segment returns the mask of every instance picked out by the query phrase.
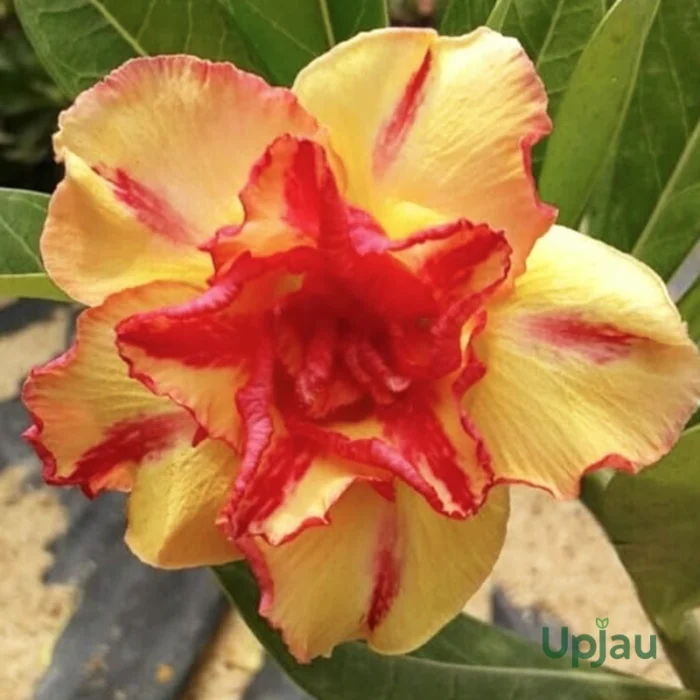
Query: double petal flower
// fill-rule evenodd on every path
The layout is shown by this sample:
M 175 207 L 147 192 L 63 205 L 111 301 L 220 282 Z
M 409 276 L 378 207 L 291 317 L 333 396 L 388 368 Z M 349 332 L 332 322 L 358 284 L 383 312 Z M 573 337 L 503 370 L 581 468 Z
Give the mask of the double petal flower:
M 49 483 L 78 485 L 91 497 L 107 489 L 129 490 L 127 543 L 142 560 L 165 568 L 248 560 L 262 588 L 261 610 L 301 661 L 326 653 L 343 640 L 363 638 L 377 651 L 397 654 L 417 647 L 456 614 L 489 574 L 502 546 L 508 513 L 508 484 L 524 483 L 570 499 L 577 495 L 582 474 L 607 465 L 632 472 L 659 459 L 673 445 L 700 395 L 700 360 L 659 277 L 637 260 L 573 231 L 553 225 L 556 211 L 538 200 L 530 167 L 531 147 L 550 130 L 544 89 L 520 44 L 483 28 L 462 38 L 440 38 L 430 30 L 381 30 L 342 43 L 301 72 L 292 90 L 274 88 L 232 66 L 181 56 L 132 60 L 85 93 L 62 115 L 54 147 L 67 172 L 52 199 L 41 245 L 47 270 L 58 286 L 89 307 L 80 318 L 74 347 L 31 375 L 22 394 L 35 422 L 26 434 L 43 460 Z

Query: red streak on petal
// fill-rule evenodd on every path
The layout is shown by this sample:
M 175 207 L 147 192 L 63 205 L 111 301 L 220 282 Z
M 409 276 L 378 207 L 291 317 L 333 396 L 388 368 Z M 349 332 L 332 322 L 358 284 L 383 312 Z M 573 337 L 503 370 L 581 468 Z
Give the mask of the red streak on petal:
M 138 347 L 151 358 L 177 360 L 190 367 L 216 367 L 237 366 L 247 361 L 252 352 L 256 337 L 260 331 L 260 315 L 256 313 L 235 313 L 229 306 L 236 299 L 237 290 L 220 285 L 209 289 L 206 293 L 192 301 L 177 307 L 134 315 L 118 324 L 117 329 L 119 346 L 128 350 L 128 346 Z
M 326 291 L 334 295 L 340 292 L 355 309 L 355 316 L 359 315 L 357 309 L 371 309 L 374 315 L 387 317 L 402 318 L 435 313 L 437 307 L 430 284 L 418 279 L 412 271 L 388 252 L 389 242 L 380 226 L 367 214 L 347 206 L 343 200 L 322 151 L 316 149 L 316 167 L 322 169 L 317 181 L 318 195 L 318 250 L 323 261 L 321 271 L 327 280 L 335 286 L 327 285 Z
M 298 434 L 303 435 L 319 445 L 325 453 L 363 464 L 378 467 L 400 478 L 424 497 L 437 512 L 450 516 L 434 489 L 419 473 L 413 464 L 407 460 L 405 456 L 387 442 L 378 438 L 352 440 L 340 433 L 325 428 L 317 424 L 299 421 L 290 422 L 290 428 Z M 380 486 L 380 493 L 386 497 L 391 494 Z
M 484 498 L 487 492 L 495 482 L 495 476 L 491 457 L 482 435 L 474 422 L 464 409 L 462 400 L 466 392 L 475 384 L 483 378 L 487 371 L 487 366 L 478 358 L 472 342 L 485 328 L 488 314 L 482 310 L 477 317 L 473 328 L 468 346 L 465 352 L 465 362 L 463 368 L 453 384 L 452 389 L 460 415 L 460 422 L 464 430 L 475 442 L 475 452 L 478 464 L 484 472 L 490 478 L 482 495 Z
M 427 380 L 444 376 L 458 369 L 462 363 L 460 344 L 464 324 L 483 307 L 487 299 L 498 290 L 509 274 L 511 249 L 503 234 L 482 225 L 474 226 L 466 220 L 462 219 L 420 231 L 407 239 L 392 244 L 392 251 L 414 267 L 421 278 L 427 281 L 441 302 L 441 311 L 438 317 L 425 317 L 412 323 L 394 324 L 389 327 L 392 347 L 398 371 L 408 377 Z
M 243 455 L 238 476 L 237 476 L 230 505 L 232 514 L 237 503 L 245 494 L 260 465 L 263 454 L 271 444 L 274 429 L 271 413 L 273 397 L 274 352 L 270 338 L 267 333 L 261 338 L 256 359 L 247 384 L 235 394 L 235 402 L 242 420 L 244 434 L 242 450 Z
M 396 550 L 397 546 L 397 526 L 393 509 L 391 513 L 384 519 L 380 531 L 375 561 L 375 581 L 367 618 L 367 623 L 370 630 L 374 630 L 385 618 L 399 590 L 401 566 Z
M 430 409 L 427 398 L 416 395 L 406 396 L 390 405 L 377 407 L 377 413 L 389 438 L 398 445 L 402 453 L 408 461 L 415 465 L 421 465 L 432 474 L 433 478 L 441 484 L 449 495 L 450 502 L 442 504 L 449 515 L 459 518 L 474 512 L 479 505 L 472 490 L 469 477 L 459 463 L 459 458 L 455 447 L 449 439 L 436 416 Z M 459 408 L 456 402 L 453 409 L 457 412 Z
M 577 314 L 532 315 L 526 322 L 527 328 L 530 335 L 555 347 L 576 353 L 597 364 L 601 365 L 625 358 L 630 352 L 636 342 L 642 337 L 622 331 L 611 324 L 586 322 Z
M 323 182 L 333 178 L 326 162 L 321 147 L 310 141 L 293 141 L 291 137 L 286 137 L 290 146 L 294 148 L 291 164 L 284 174 L 284 198 L 286 206 L 283 218 L 294 227 L 314 237 L 318 237 L 319 219 Z M 273 153 L 269 149 L 268 154 Z
M 320 320 L 313 332 L 307 347 L 303 366 L 296 378 L 296 385 L 297 393 L 302 402 L 308 406 L 313 405 L 319 393 L 327 383 L 330 378 L 333 367 L 334 351 L 337 336 L 336 327 L 332 320 Z
M 146 186 L 130 177 L 128 173 L 121 168 L 111 169 L 102 165 L 97 165 L 92 169 L 111 184 L 113 192 L 118 201 L 125 205 L 145 227 L 177 244 L 195 244 L 198 238 L 182 215 L 175 210 L 168 202 Z
M 475 292 L 481 291 L 496 280 L 500 281 L 509 268 L 510 247 L 503 234 L 491 231 L 487 226 L 479 226 L 470 231 L 470 237 L 466 240 L 460 236 L 456 236 L 446 243 L 442 249 L 426 260 L 421 273 L 428 276 L 430 280 L 444 290 L 453 290 L 459 287 L 468 289 Z
M 376 175 L 381 176 L 393 162 L 406 139 L 415 119 L 424 98 L 425 92 L 424 88 L 429 74 L 432 61 L 432 53 L 428 50 L 420 66 L 410 79 L 401 98 L 389 120 L 384 124 L 376 138 L 373 155 L 373 170 Z
M 370 486 L 384 499 L 391 503 L 395 502 L 396 498 L 396 491 L 393 479 L 386 481 L 382 481 L 370 482 Z
M 148 458 L 154 458 L 173 445 L 176 440 L 185 433 L 190 440 L 195 433 L 195 423 L 185 411 L 124 420 L 114 424 L 107 431 L 104 439 L 98 444 L 93 446 L 80 457 L 70 478 L 70 483 L 81 483 L 106 475 L 110 470 L 121 465 L 138 465 Z
M 314 454 L 303 444 L 293 438 L 285 437 L 280 439 L 266 452 L 263 462 L 248 482 L 244 493 L 237 499 L 233 500 L 227 508 L 229 524 L 228 534 L 234 540 L 246 534 L 253 535 L 261 534 L 265 536 L 265 521 L 283 502 L 286 496 L 302 479 L 312 464 Z M 310 523 L 302 524 L 298 531 L 310 526 Z M 283 541 L 290 539 L 297 532 L 292 532 Z M 269 542 L 277 546 L 283 542 Z

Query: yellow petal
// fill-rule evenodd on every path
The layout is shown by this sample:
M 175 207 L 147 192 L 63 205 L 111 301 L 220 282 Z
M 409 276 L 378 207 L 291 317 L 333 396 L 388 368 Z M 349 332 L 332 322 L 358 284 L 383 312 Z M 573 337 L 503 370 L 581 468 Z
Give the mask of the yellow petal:
M 393 654 L 409 652 L 424 643 L 460 612 L 466 603 L 476 592 L 490 573 L 500 553 L 505 536 L 509 509 L 507 488 L 500 487 L 491 491 L 486 502 L 477 514 L 464 520 L 451 519 L 437 514 L 418 494 L 404 486 L 398 486 L 395 513 L 396 540 L 394 545 L 396 589 L 386 602 L 387 613 L 369 636 L 369 645 L 379 652 Z
M 493 490 L 480 513 L 463 521 L 438 515 L 419 495 L 403 484 L 397 487 L 395 501 L 388 501 L 366 484 L 353 484 L 330 510 L 328 526 L 308 528 L 292 540 L 276 547 L 259 538 L 249 539 L 240 545 L 252 565 L 262 589 L 261 613 L 281 632 L 292 653 L 303 663 L 319 655 L 329 655 L 337 644 L 359 638 L 368 639 L 370 646 L 384 653 L 401 653 L 416 649 L 456 615 L 488 576 L 500 551 L 505 533 L 508 510 L 507 490 Z
M 50 453 L 52 459 L 46 465 L 48 478 L 62 481 L 85 477 L 93 478 L 92 467 L 105 471 L 103 458 L 101 466 L 94 457 L 96 449 L 113 443 L 116 432 L 125 432 L 119 427 L 145 420 L 171 421 L 177 432 L 193 435 L 197 425 L 183 411 L 167 400 L 155 396 L 128 375 L 128 369 L 116 352 L 114 326 L 125 317 L 158 304 L 186 299 L 196 294 L 196 289 L 182 284 L 157 283 L 151 286 L 114 295 L 103 305 L 84 311 L 79 318 L 75 344 L 63 355 L 44 366 L 33 370 L 23 389 L 23 399 L 35 421 L 42 447 Z M 130 463 L 126 449 L 112 453 L 113 467 L 122 467 Z
M 55 194 L 41 248 L 49 274 L 73 297 L 88 304 L 99 303 L 108 293 L 149 280 L 169 278 L 191 279 L 189 263 L 200 255 L 194 248 L 214 235 L 219 227 L 240 222 L 242 211 L 237 195 L 247 179 L 250 168 L 271 141 L 285 132 L 313 137 L 317 132 L 317 124 L 298 104 L 291 91 L 267 86 L 261 79 L 223 63 L 212 63 L 186 55 L 131 60 L 77 98 L 75 104 L 61 115 L 54 143 L 57 157 L 69 166 L 68 178 Z M 200 280 L 206 279 L 209 262 L 202 253 Z M 90 266 L 97 265 L 98 276 Z
M 237 455 L 223 443 L 215 440 L 205 440 L 193 449 L 189 441 L 135 472 L 133 488 L 128 501 L 128 526 L 125 538 L 130 549 L 144 562 L 162 568 L 177 568 L 221 564 L 240 558 L 240 554 L 216 525 L 217 518 L 229 495 L 239 462 Z
M 478 511 L 493 483 L 491 469 L 479 437 L 466 417 L 462 415 L 458 383 L 453 376 L 429 384 L 429 388 L 409 389 L 390 404 L 376 407 L 372 415 L 353 421 L 330 420 L 321 426 L 299 426 L 297 430 L 306 432 L 332 456 L 374 466 L 387 471 L 422 495 L 435 511 L 451 517 L 464 518 Z
M 262 535 L 268 544 L 277 545 L 292 539 L 308 528 L 328 523 L 328 512 L 353 483 L 360 480 L 389 483 L 392 475 L 365 465 L 326 456 L 314 444 L 283 433 L 278 416 L 276 421 L 278 429 L 250 477 L 243 473 L 234 488 L 233 495 L 220 520 L 232 540 L 248 535 Z
M 267 275 L 250 282 L 242 289 L 224 283 L 212 287 L 203 294 L 184 303 L 133 315 L 118 327 L 118 343 L 121 355 L 130 363 L 132 373 L 155 393 L 166 396 L 189 409 L 212 437 L 225 439 L 237 450 L 240 446 L 241 421 L 237 407 L 237 392 L 245 386 L 257 361 L 261 357 L 267 322 L 260 310 L 270 305 L 276 291 L 276 277 Z
M 141 383 L 129 377 L 127 365 L 117 356 L 115 324 L 132 314 L 190 298 L 198 292 L 188 285 L 158 282 L 144 287 L 125 291 L 108 298 L 103 305 L 86 310 L 79 319 L 75 345 L 62 356 L 32 372 L 23 389 L 23 399 L 35 423 L 26 434 L 44 463 L 44 476 L 49 483 L 80 486 L 90 497 L 107 490 L 133 491 L 129 508 L 131 519 L 129 541 L 136 554 L 150 563 L 165 566 L 187 566 L 227 562 L 237 557 L 235 548 L 227 542 L 215 525 L 216 515 L 227 500 L 227 489 L 235 475 L 236 459 L 230 451 L 208 440 L 192 448 L 198 425 L 185 410 L 147 390 Z
M 486 366 L 486 374 L 466 396 L 465 405 L 491 455 L 496 479 L 540 486 L 561 497 L 576 497 L 581 475 L 588 470 L 608 465 L 632 471 L 659 460 L 670 449 L 700 399 L 700 358 L 663 283 L 653 271 L 635 259 L 604 244 L 563 227 L 554 227 L 539 241 L 528 261 L 528 271 L 517 281 L 513 296 L 489 309 L 485 332 L 476 339 L 476 353 Z
M 202 285 L 213 270 L 209 255 L 197 249 L 197 234 L 182 224 L 181 216 L 161 202 L 163 221 L 158 232 L 152 230 L 156 224 L 151 220 L 147 226 L 131 208 L 119 201 L 109 183 L 92 170 L 86 162 L 70 152 L 65 155 L 66 175 L 52 196 L 47 219 L 40 242 L 43 261 L 52 279 L 75 299 L 89 305 L 101 303 L 111 292 L 141 285 L 156 280 L 177 280 Z M 179 237 L 169 234 L 179 226 L 183 232 Z
M 302 478 L 284 496 L 279 505 L 265 518 L 252 524 L 255 534 L 263 534 L 270 543 L 276 545 L 295 535 L 306 527 L 325 523 L 327 514 L 331 507 L 342 495 L 356 479 L 350 470 L 330 460 L 317 459 L 308 469 Z
M 494 230 L 504 229 L 514 252 L 512 273 L 518 275 L 524 268 L 524 260 L 536 239 L 550 227 L 555 212 L 538 201 L 530 166 L 530 147 L 550 130 L 544 89 L 519 42 L 483 28 L 462 37 L 439 37 L 431 30 L 388 29 L 359 35 L 311 63 L 299 75 L 293 88 L 303 106 L 329 128 L 332 146 L 346 165 L 350 201 L 371 211 L 393 237 L 405 235 L 419 228 L 463 217 L 475 223 L 486 223 Z
M 360 638 L 366 634 L 365 618 L 370 605 L 374 584 L 374 557 L 386 503 L 366 485 L 359 484 L 350 488 L 331 510 L 329 526 L 310 528 L 288 543 L 275 547 L 267 544 L 262 537 L 239 544 L 250 562 L 261 586 L 262 596 L 260 610 L 273 626 L 280 629 L 289 648 L 298 660 L 304 662 L 320 655 L 329 655 L 335 645 L 344 641 Z

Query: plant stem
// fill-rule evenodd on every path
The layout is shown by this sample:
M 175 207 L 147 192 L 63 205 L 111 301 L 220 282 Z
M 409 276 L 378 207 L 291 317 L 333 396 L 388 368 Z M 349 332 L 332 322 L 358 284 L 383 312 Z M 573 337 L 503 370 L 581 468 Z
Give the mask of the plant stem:
M 700 693 L 700 624 L 692 611 L 684 615 L 682 625 L 682 635 L 678 638 L 670 638 L 648 607 L 641 592 L 637 589 L 641 604 L 650 620 L 671 664 L 686 688 Z M 607 535 L 604 513 L 604 505 L 605 491 L 613 474 L 612 470 L 601 470 L 585 477 L 582 483 L 580 499 L 596 519 Z

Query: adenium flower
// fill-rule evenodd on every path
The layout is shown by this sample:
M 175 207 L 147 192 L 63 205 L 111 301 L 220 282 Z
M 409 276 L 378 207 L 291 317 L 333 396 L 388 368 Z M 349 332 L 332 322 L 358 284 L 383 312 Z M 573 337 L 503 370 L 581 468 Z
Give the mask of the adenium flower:
M 577 495 L 582 474 L 604 466 L 635 472 L 670 450 L 700 395 L 700 360 L 660 278 L 638 260 L 571 230 L 553 225 L 556 212 L 537 198 L 530 163 L 531 146 L 550 131 L 544 88 L 519 43 L 483 28 L 460 38 L 440 38 L 431 30 L 400 29 L 366 33 L 336 47 L 301 71 L 291 91 L 273 87 L 233 66 L 180 55 L 130 61 L 83 94 L 62 114 L 54 148 L 67 173 L 53 196 L 40 246 L 51 279 L 89 308 L 79 318 L 76 342 L 63 356 L 33 371 L 22 392 L 35 424 L 26 432 L 44 463 L 48 483 L 79 486 L 91 497 L 107 489 L 129 491 L 127 543 L 145 563 L 172 568 L 248 560 L 262 588 L 261 611 L 302 661 L 327 653 L 341 641 L 364 637 L 379 652 L 398 653 L 416 648 L 456 614 L 489 574 L 503 542 L 508 514 L 508 484 L 529 484 L 566 499 Z

